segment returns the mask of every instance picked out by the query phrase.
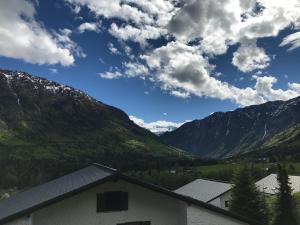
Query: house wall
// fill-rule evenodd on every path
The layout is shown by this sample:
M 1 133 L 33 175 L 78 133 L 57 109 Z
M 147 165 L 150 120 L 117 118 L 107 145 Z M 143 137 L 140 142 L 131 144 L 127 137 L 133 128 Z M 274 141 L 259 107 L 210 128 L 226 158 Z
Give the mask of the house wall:
M 121 223 L 139 221 L 151 221 L 151 225 L 186 225 L 186 203 L 180 201 L 139 186 L 128 183 L 124 181 L 118 181 L 116 182 L 109 182 L 60 202 L 54 204 L 33 213 L 32 220 L 32 225 L 111 225 L 115 225 Z M 129 192 L 129 208 L 127 211 L 111 212 L 106 212 L 96 213 L 96 194 L 107 191 L 120 191 L 120 190 Z
M 27 217 L 22 217 L 14 220 L 5 224 L 6 225 L 32 225 L 31 222 L 31 217 L 29 216 Z
M 231 194 L 230 190 L 229 192 L 224 193 L 224 194 L 208 203 L 215 206 L 219 207 L 225 210 L 229 210 L 229 207 L 226 207 L 226 206 L 225 202 L 230 200 Z
M 108 182 L 57 203 L 55 203 L 32 213 L 31 217 L 21 218 L 4 225 L 116 225 L 120 223 L 139 221 L 151 221 L 151 225 L 248 225 L 248 224 L 215 212 L 184 202 L 145 188 L 121 180 L 114 182 Z M 127 211 L 113 212 L 106 212 L 96 213 L 96 194 L 106 191 L 127 191 L 129 195 L 129 206 Z
M 194 205 L 190 205 L 187 209 L 187 225 L 248 225 L 248 224 L 227 216 L 216 213 L 199 207 Z

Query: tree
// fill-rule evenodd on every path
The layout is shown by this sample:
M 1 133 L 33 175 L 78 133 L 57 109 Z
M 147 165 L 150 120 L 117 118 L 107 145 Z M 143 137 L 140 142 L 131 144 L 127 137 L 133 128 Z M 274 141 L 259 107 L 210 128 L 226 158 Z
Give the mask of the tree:
M 297 221 L 296 220 L 295 211 L 296 207 L 295 202 L 292 196 L 292 190 L 290 186 L 289 180 L 289 176 L 288 176 L 285 164 L 283 162 L 282 164 L 278 163 L 277 168 L 278 166 L 278 173 L 277 178 L 279 186 L 277 194 L 277 198 L 275 206 L 275 217 L 273 223 L 273 225 L 298 225 Z
M 252 219 L 260 222 L 263 224 L 268 224 L 268 209 L 265 200 L 264 195 L 260 192 L 256 186 L 251 170 L 246 166 L 244 166 L 237 171 L 234 175 L 233 182 L 233 187 L 231 192 L 230 211 L 234 212 L 238 214 Z

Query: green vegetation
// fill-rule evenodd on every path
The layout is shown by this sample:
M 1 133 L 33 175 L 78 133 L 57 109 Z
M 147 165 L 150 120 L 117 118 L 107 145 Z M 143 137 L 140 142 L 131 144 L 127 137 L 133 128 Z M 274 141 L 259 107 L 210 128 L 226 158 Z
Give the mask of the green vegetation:
M 232 179 L 234 172 L 235 171 L 241 168 L 241 167 L 247 162 L 244 161 L 240 162 L 236 162 L 220 163 L 212 165 L 199 166 L 194 169 L 197 170 L 197 174 L 202 177 L 207 178 L 219 180 L 229 181 Z M 271 173 L 277 173 L 277 164 L 274 162 L 248 162 L 248 163 L 252 165 L 254 170 L 254 176 L 258 179 L 263 177 Z M 293 174 L 297 175 L 300 174 L 300 162 L 288 162 L 287 165 L 287 170 L 289 174 Z
M 257 221 L 259 221 L 263 224 L 268 224 L 268 210 L 266 202 L 263 194 L 261 194 L 255 184 L 255 180 L 252 171 L 249 167 L 246 165 L 236 171 L 233 178 L 233 187 L 231 193 L 231 198 L 229 206 L 230 206 L 230 211 L 239 214 Z
M 285 149 L 286 148 L 294 146 L 300 146 L 300 124 L 295 124 L 297 125 L 292 126 L 285 130 L 275 135 L 269 139 L 263 144 L 261 148 L 266 150 L 269 149 L 274 148 L 278 148 L 283 145 L 285 145 Z
M 292 196 L 292 192 L 291 188 L 289 184 L 289 179 L 285 164 L 278 164 L 278 174 L 277 179 L 279 184 L 278 193 L 276 194 L 275 211 L 275 215 L 273 220 L 272 225 L 280 225 L 284 224 L 289 225 L 297 225 L 296 217 L 295 213 L 296 209 L 294 200 Z
M 22 77 L 11 71 L 3 71 L 11 76 L 9 82 L 0 69 L 0 177 L 0 189 L 9 189 L 15 187 L 19 189 L 37 184 L 70 172 L 95 162 L 107 164 L 122 170 L 136 168 L 143 168 L 146 161 L 146 166 L 163 162 L 167 164 L 190 158 L 187 154 L 180 150 L 163 144 L 156 135 L 134 124 L 123 111 L 104 104 L 93 99 L 81 92 L 44 79 L 33 77 L 24 73 Z

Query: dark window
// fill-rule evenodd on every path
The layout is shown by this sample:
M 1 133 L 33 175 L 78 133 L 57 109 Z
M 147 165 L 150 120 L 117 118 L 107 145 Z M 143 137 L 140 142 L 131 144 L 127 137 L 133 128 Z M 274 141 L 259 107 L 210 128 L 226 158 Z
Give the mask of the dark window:
M 144 221 L 142 222 L 131 222 L 116 224 L 119 225 L 151 225 L 151 222 L 149 221 Z
M 97 212 L 117 211 L 128 210 L 128 193 L 126 192 L 115 191 L 113 192 L 109 192 L 101 193 L 97 195 Z
M 229 207 L 229 201 L 225 201 L 225 206 L 226 208 Z

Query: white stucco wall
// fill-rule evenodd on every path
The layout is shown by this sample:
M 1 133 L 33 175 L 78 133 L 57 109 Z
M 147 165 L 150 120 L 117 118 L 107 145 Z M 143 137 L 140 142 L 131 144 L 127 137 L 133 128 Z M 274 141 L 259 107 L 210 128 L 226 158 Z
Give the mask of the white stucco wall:
M 119 223 L 139 221 L 151 221 L 151 225 L 186 225 L 186 204 L 178 200 L 138 186 L 122 181 L 116 182 L 108 182 L 102 185 L 58 203 L 52 205 L 33 213 L 32 221 L 32 225 L 111 225 L 115 225 Z M 128 191 L 129 195 L 129 207 L 128 211 L 96 213 L 96 194 L 107 191 L 121 191 Z
M 219 197 L 215 199 L 210 202 L 207 202 L 210 204 L 221 208 L 225 210 L 230 210 L 228 209 L 230 208 L 225 206 L 225 202 L 230 200 L 230 198 L 231 192 L 227 192 L 225 193 Z
M 225 204 L 226 201 L 230 201 L 231 197 L 231 192 L 229 192 L 231 191 L 227 192 L 220 196 L 221 208 L 227 210 L 229 210 L 229 207 L 226 207 Z
M 6 225 L 31 225 L 31 217 L 29 216 L 27 217 L 25 217 L 19 218 L 5 224 Z
M 230 191 L 225 193 L 224 194 L 208 203 L 215 206 L 220 207 L 221 209 L 230 210 L 228 209 L 230 208 L 225 206 L 225 202 L 230 200 Z
M 187 209 L 187 225 L 247 225 L 247 223 L 244 223 L 233 218 L 229 217 L 198 207 L 199 206 L 189 205 Z

